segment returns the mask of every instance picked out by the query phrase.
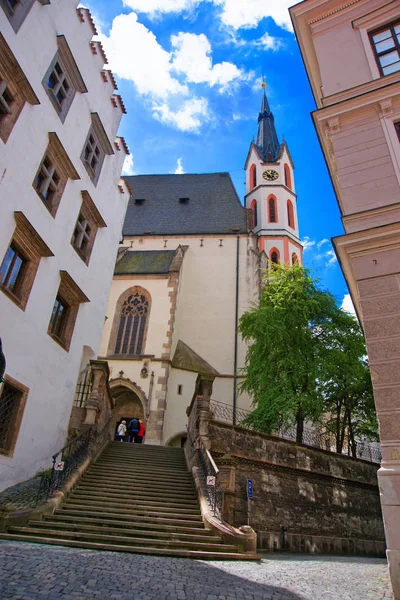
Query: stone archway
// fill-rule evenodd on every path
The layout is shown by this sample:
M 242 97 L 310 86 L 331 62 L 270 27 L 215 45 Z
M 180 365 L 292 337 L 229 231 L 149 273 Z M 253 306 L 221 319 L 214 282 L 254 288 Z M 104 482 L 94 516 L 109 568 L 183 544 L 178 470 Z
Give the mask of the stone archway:
M 141 419 L 146 425 L 147 417 L 147 409 L 148 401 L 146 396 L 142 389 L 133 382 L 126 378 L 121 377 L 110 380 L 110 388 L 111 394 L 114 400 L 114 408 L 112 413 L 115 419 L 115 424 L 116 428 L 121 419 L 129 420 L 134 417 Z

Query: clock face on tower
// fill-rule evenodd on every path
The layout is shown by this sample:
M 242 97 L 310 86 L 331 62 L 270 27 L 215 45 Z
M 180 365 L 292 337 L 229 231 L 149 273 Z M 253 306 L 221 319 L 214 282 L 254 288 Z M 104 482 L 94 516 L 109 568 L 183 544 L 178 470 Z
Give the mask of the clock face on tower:
M 276 180 L 279 176 L 278 172 L 274 170 L 270 169 L 263 172 L 263 177 L 265 180 L 272 181 Z

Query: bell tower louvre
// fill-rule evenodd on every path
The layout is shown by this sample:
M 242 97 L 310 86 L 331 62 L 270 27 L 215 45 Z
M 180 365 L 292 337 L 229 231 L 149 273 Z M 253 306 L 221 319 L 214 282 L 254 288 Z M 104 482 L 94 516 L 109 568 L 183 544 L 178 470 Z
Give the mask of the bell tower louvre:
M 270 263 L 283 264 L 290 266 L 296 263 L 302 264 L 302 255 L 303 249 L 300 242 L 297 209 L 297 198 L 295 190 L 294 167 L 286 141 L 279 143 L 274 121 L 274 116 L 270 108 L 266 94 L 266 83 L 262 81 L 263 93 L 261 107 L 258 119 L 258 130 L 256 142 L 252 141 L 249 150 L 245 166 L 246 174 L 246 189 L 245 204 L 246 208 L 251 209 L 253 214 L 253 230 L 257 235 L 259 239 L 258 243 L 260 252 L 264 250 L 269 259 Z

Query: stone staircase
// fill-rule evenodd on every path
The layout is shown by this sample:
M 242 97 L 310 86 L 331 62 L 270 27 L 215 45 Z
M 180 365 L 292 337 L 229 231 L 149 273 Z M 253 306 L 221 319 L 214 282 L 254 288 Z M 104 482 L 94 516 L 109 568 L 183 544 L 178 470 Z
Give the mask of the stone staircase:
M 205 559 L 246 560 L 253 557 L 239 552 L 237 546 L 224 544 L 220 538 L 204 527 L 193 480 L 187 469 L 183 449 L 112 442 L 106 448 L 97 462 L 91 465 L 79 483 L 60 508 L 52 516 L 46 516 L 41 520 L 30 520 L 25 527 L 10 526 L 6 533 L 0 534 L 0 539 L 68 546 L 91 549 Z

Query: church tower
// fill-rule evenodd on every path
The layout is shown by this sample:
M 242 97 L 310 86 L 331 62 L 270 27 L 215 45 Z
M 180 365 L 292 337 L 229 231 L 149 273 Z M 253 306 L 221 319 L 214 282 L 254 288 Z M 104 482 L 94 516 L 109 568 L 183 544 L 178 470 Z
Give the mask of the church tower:
M 259 251 L 265 251 L 271 263 L 284 264 L 290 266 L 296 262 L 302 264 L 302 248 L 299 237 L 299 233 L 294 175 L 294 166 L 286 142 L 279 143 L 274 122 L 274 117 L 270 109 L 265 90 L 266 85 L 263 81 L 263 93 L 261 109 L 258 119 L 258 132 L 256 142 L 251 143 L 245 167 L 246 173 L 246 189 L 245 204 L 246 208 L 251 209 L 253 214 L 253 232 L 259 236 Z

